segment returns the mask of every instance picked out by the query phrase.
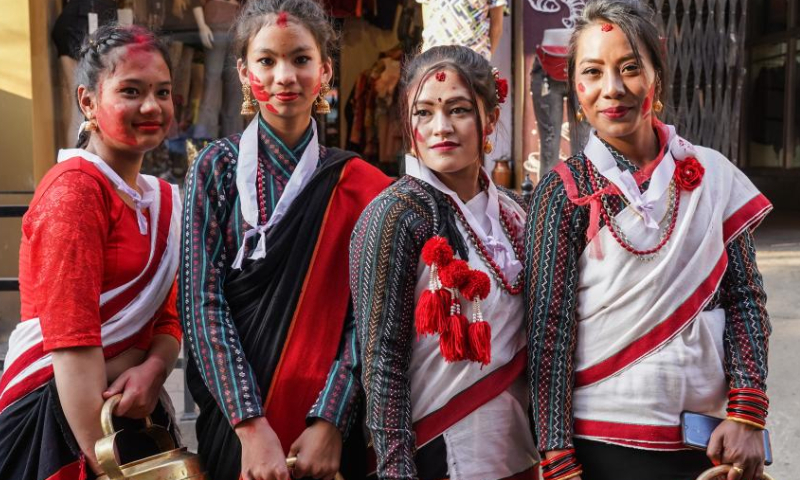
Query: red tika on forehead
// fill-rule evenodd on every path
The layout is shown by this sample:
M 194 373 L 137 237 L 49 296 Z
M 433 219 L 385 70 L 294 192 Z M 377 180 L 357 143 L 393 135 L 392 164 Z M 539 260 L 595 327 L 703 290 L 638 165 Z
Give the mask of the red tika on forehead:
M 613 30 L 613 25 L 609 24 L 605 23 L 607 24 L 602 24 L 601 29 L 604 32 L 609 32 Z
M 286 28 L 288 25 L 288 16 L 287 12 L 283 11 L 281 11 L 278 15 L 277 21 L 277 25 L 281 28 Z
M 443 82 L 446 80 L 446 74 L 444 71 L 440 71 L 435 74 L 436 81 Z

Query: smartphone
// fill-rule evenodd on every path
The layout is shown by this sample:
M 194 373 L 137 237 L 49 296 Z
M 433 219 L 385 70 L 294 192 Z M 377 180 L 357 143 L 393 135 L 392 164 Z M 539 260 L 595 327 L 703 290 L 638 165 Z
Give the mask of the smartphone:
M 684 445 L 690 448 L 702 450 L 706 450 L 712 433 L 723 420 L 712 416 L 692 412 L 684 411 L 681 415 L 681 421 L 683 440 Z M 771 465 L 773 461 L 772 456 L 770 439 L 768 430 L 764 429 L 763 433 L 765 456 L 765 465 Z

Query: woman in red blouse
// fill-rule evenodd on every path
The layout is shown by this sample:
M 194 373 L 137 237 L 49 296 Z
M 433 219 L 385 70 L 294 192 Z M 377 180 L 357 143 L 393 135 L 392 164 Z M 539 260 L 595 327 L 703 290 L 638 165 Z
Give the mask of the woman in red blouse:
M 114 414 L 132 418 L 167 414 L 159 400 L 163 385 L 179 354 L 181 331 L 175 308 L 175 279 L 178 262 L 180 207 L 177 187 L 139 172 L 144 154 L 162 142 L 173 119 L 170 66 L 167 51 L 151 32 L 139 27 L 104 26 L 87 39 L 79 56 L 77 100 L 87 120 L 82 126 L 77 149 L 60 151 L 57 165 L 43 178 L 23 219 L 20 264 L 21 321 L 12 334 L 0 384 L 0 479 L 85 479 L 101 473 L 93 447 L 102 436 L 99 415 L 104 400 L 119 392 L 123 396 Z

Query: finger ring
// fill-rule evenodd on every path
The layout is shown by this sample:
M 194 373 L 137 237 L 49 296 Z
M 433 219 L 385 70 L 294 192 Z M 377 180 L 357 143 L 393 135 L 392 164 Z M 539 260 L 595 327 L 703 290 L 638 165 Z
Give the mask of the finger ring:
M 738 466 L 735 466 L 735 465 L 731 467 L 731 470 L 735 471 L 738 475 L 739 476 L 743 475 L 744 471 L 744 469 Z

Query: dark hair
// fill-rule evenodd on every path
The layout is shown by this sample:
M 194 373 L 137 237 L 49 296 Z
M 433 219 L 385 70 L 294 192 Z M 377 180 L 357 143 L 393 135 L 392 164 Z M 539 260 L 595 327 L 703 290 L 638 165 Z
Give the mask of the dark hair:
M 121 26 L 117 24 L 107 24 L 100 27 L 92 34 L 85 38 L 79 52 L 79 59 L 75 74 L 77 85 L 83 85 L 89 92 L 96 92 L 101 73 L 109 69 L 113 73 L 115 66 L 115 58 L 111 55 L 116 49 L 134 44 L 143 49 L 157 52 L 161 54 L 171 74 L 172 68 L 167 47 L 152 31 L 140 26 Z M 84 130 L 80 135 L 77 144 L 78 149 L 84 146 L 88 143 L 90 133 Z
M 654 13 L 651 8 L 639 0 L 591 0 L 584 8 L 582 14 L 576 21 L 569 45 L 568 64 L 568 71 L 569 77 L 567 85 L 569 98 L 574 98 L 574 84 L 576 65 L 577 42 L 585 29 L 594 24 L 602 22 L 616 25 L 626 36 L 630 44 L 637 62 L 642 65 L 642 58 L 639 49 L 640 44 L 644 47 L 653 65 L 656 75 L 656 88 L 655 97 L 666 104 L 666 91 L 663 84 L 667 79 L 668 65 L 664 49 L 657 29 L 653 21 Z M 568 102 L 571 111 L 575 109 L 573 102 Z
M 414 137 L 410 109 L 416 102 L 423 84 L 435 73 L 445 68 L 455 71 L 467 86 L 470 92 L 472 102 L 475 106 L 475 112 L 477 119 L 477 130 L 478 138 L 483 138 L 483 126 L 478 107 L 478 98 L 482 101 L 486 114 L 490 113 L 499 105 L 496 82 L 491 64 L 481 55 L 467 47 L 451 45 L 433 47 L 428 50 L 417 55 L 408 62 L 404 69 L 401 81 L 401 92 L 400 97 L 403 119 L 403 132 L 406 151 L 416 147 L 416 138 Z M 483 161 L 484 155 L 483 148 L 479 148 L 479 156 Z
M 314 37 L 321 54 L 323 60 L 329 59 L 337 47 L 338 36 L 332 25 L 328 16 L 321 6 L 314 0 L 248 0 L 241 9 L 232 28 L 234 35 L 234 51 L 238 58 L 245 59 L 250 40 L 265 26 L 270 24 L 270 20 L 266 17 L 284 12 L 300 22 Z

